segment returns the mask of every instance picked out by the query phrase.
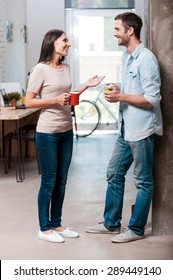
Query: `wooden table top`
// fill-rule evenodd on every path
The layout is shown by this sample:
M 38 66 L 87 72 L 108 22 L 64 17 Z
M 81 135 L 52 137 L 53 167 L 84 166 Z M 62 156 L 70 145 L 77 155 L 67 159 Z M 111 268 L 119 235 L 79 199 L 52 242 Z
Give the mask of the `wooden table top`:
M 15 107 L 13 108 L 0 108 L 0 120 L 18 120 L 23 118 L 39 110 L 40 110 L 40 108 L 36 108 L 22 109 L 15 109 Z

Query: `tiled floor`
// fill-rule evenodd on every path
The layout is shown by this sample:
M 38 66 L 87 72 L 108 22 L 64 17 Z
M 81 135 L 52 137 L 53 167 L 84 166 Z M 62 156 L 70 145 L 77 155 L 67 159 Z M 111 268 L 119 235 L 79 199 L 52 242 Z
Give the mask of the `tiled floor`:
M 66 239 L 65 243 L 61 244 L 56 244 L 50 243 L 37 239 L 38 226 L 37 215 L 37 195 L 40 179 L 37 170 L 37 165 L 36 161 L 32 159 L 28 160 L 25 165 L 26 173 L 26 180 L 22 183 L 16 183 L 15 178 L 15 170 L 13 169 L 8 175 L 4 175 L 3 170 L 3 162 L 1 159 L 0 182 L 0 223 L 1 227 L 0 234 L 0 259 L 9 260 L 53 260 L 138 260 L 173 260 L 173 236 L 151 236 L 151 222 L 149 218 L 146 230 L 146 238 L 135 242 L 120 244 L 113 244 L 110 240 L 110 235 L 105 235 L 89 234 L 85 233 L 85 226 L 90 225 L 102 220 L 106 187 L 106 168 L 114 145 L 115 135 L 106 135 L 96 135 L 74 141 L 74 150 L 72 163 L 70 169 L 63 212 L 63 225 L 74 228 L 80 233 L 80 237 L 76 239 Z M 136 191 L 133 183 L 132 168 L 127 175 L 124 207 L 122 225 L 127 226 L 131 211 L 131 205 L 133 204 Z

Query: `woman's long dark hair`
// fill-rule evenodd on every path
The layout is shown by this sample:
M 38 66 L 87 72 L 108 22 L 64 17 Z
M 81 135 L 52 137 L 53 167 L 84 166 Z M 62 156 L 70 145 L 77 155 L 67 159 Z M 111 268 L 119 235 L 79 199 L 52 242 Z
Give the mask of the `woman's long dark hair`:
M 43 39 L 41 49 L 40 56 L 38 62 L 38 63 L 43 62 L 50 62 L 52 60 L 53 56 L 54 46 L 54 42 L 64 33 L 65 33 L 64 31 L 56 29 L 52 29 L 54 30 L 49 30 L 45 35 Z M 64 57 L 61 57 L 59 61 L 61 63 L 64 59 Z

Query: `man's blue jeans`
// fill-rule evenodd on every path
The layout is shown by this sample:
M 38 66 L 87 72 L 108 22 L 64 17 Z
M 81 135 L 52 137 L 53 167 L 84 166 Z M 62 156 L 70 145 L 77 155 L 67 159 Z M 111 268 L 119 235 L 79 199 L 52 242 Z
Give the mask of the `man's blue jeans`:
M 41 231 L 49 230 L 53 227 L 57 227 L 61 226 L 62 209 L 65 193 L 68 172 L 71 160 L 73 147 L 73 134 L 72 130 L 66 132 L 60 133 L 54 133 L 50 134 L 44 133 L 36 133 L 36 141 L 39 159 L 40 163 L 41 175 L 41 184 L 38 196 L 38 206 L 39 222 Z
M 154 146 L 153 144 L 154 136 L 152 135 L 142 140 L 134 142 L 129 142 L 125 141 L 123 135 L 119 135 L 116 142 L 112 157 L 109 163 L 107 171 L 107 180 L 108 184 L 106 196 L 106 200 L 104 214 L 104 224 L 107 229 L 112 230 L 116 228 L 121 226 L 124 193 L 125 181 L 125 176 L 127 172 L 133 161 L 134 161 L 134 178 L 135 184 L 138 190 L 136 198 L 134 210 L 129 223 L 128 227 L 135 233 L 139 235 L 143 235 L 145 226 L 146 225 L 151 202 L 153 190 L 153 168 Z

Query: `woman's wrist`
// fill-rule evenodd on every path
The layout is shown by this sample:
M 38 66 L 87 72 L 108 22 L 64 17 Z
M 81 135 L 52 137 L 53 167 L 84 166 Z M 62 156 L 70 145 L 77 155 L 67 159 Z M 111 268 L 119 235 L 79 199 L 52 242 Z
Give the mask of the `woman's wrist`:
M 75 91 L 77 91 L 81 94 L 82 93 L 87 89 L 90 87 L 85 84 L 79 89 Z
M 83 92 L 89 88 L 90 87 L 86 85 L 88 84 L 84 84 L 83 87 L 82 93 Z

